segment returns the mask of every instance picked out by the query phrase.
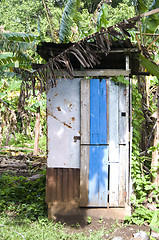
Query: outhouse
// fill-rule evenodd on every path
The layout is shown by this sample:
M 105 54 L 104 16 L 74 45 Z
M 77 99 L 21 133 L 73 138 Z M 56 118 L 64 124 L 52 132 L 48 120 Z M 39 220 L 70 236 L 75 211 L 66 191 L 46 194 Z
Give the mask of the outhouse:
M 137 73 L 139 64 L 137 59 L 138 49 L 134 47 L 128 38 L 115 39 L 111 30 L 106 32 L 106 37 L 99 32 L 94 37 L 93 35 L 77 43 L 70 44 L 41 43 L 38 47 L 37 52 L 47 61 L 49 65 L 54 64 L 53 83 L 48 84 L 47 95 L 47 149 L 48 153 L 47 160 L 47 175 L 46 200 L 48 204 L 49 219 L 59 214 L 67 214 L 87 212 L 91 211 L 104 214 L 109 217 L 121 218 L 130 213 L 131 173 L 130 167 L 131 163 L 131 82 L 131 75 Z M 56 86 L 52 87 L 56 82 Z

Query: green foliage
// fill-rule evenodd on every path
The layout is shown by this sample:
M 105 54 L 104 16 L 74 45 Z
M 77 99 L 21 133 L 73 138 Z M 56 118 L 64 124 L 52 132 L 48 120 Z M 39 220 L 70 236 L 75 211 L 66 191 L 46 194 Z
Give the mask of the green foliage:
M 140 134 L 142 123 L 144 120 L 143 112 L 141 110 L 141 101 L 142 97 L 138 90 L 138 83 L 132 85 L 132 118 L 133 116 L 132 122 L 133 128 L 132 159 L 132 165 L 131 174 L 133 182 L 133 193 L 131 197 L 132 206 L 133 210 L 131 217 L 128 217 L 124 220 L 130 224 L 134 224 L 141 225 L 145 223 L 149 224 L 153 228 L 158 225 L 159 221 L 159 198 L 158 200 L 159 192 L 159 186 L 158 189 L 154 183 L 153 185 L 151 180 L 153 176 L 156 176 L 156 173 L 154 169 L 151 169 L 151 156 L 141 156 L 140 151 L 139 144 L 141 140 L 141 134 Z M 147 208 L 147 204 L 153 204 L 157 211 L 153 211 Z M 151 151 L 155 149 L 150 148 L 148 153 L 153 152 Z
M 140 57 L 141 63 L 145 68 L 146 69 L 153 75 L 157 77 L 159 80 L 159 67 L 152 62 L 151 61 L 140 54 Z
M 105 27 L 106 28 L 108 24 L 109 23 L 107 19 L 108 15 L 108 6 L 105 2 L 102 6 L 102 8 L 99 14 L 97 22 L 97 31 L 101 29 L 103 27 Z
M 0 211 L 1 215 L 4 214 L 12 215 L 23 217 L 27 217 L 32 220 L 34 220 L 41 216 L 45 216 L 46 214 L 45 193 L 46 179 L 46 174 L 45 174 L 40 178 L 34 181 L 27 180 L 27 178 L 22 176 L 18 177 L 5 174 L 3 174 L 0 178 Z
M 23 239 L 28 240 L 34 240 L 41 239 L 54 240 L 52 239 L 59 240 L 71 240 L 69 239 L 76 240 L 97 240 L 105 238 L 105 236 L 110 234 L 116 230 L 117 224 L 112 225 L 110 229 L 106 231 L 104 228 L 100 228 L 97 230 L 91 229 L 87 232 L 83 231 L 83 229 L 79 231 L 75 231 L 60 222 L 55 223 L 54 221 L 50 221 L 45 217 L 40 217 L 38 220 L 34 221 L 29 220 L 31 219 L 25 218 L 22 219 L 18 218 L 7 218 L 1 217 L 0 219 L 1 233 L 0 233 L 2 238 L 4 239 L 11 240 L 15 239 L 19 240 Z M 75 223 L 73 227 L 80 228 L 79 223 Z
M 126 85 L 127 86 L 129 86 L 129 80 L 127 79 L 122 75 L 119 76 L 115 77 L 117 76 L 111 77 L 111 80 L 117 84 L 122 83 Z
M 1 130 L 3 134 L 3 138 L 1 142 L 2 146 L 8 145 L 11 147 L 24 147 L 28 146 L 33 149 L 34 147 L 34 132 L 36 116 L 37 107 L 40 106 L 40 115 L 41 119 L 40 124 L 40 137 L 39 141 L 40 153 L 46 154 L 46 93 L 41 94 L 40 101 L 37 101 L 36 97 L 30 96 L 25 105 L 24 108 L 19 111 L 18 105 L 20 93 L 20 88 L 21 80 L 16 77 L 8 79 L 5 77 L 1 78 L 0 86 L 1 90 L 0 95 L 1 120 L 2 128 Z M 38 89 L 35 93 L 37 94 Z M 28 152 L 27 150 L 24 152 Z
M 69 0 L 66 5 L 63 13 L 61 22 L 60 26 L 59 37 L 60 42 L 67 42 L 71 41 L 71 42 L 80 40 L 82 38 L 86 37 L 94 32 L 95 30 L 91 23 L 91 16 L 93 16 L 89 14 L 87 9 L 83 9 L 83 5 L 82 1 L 78 0 Z
M 87 224 L 91 224 L 92 220 L 92 219 L 89 215 L 87 218 Z
M 135 156 L 137 157 L 139 154 L 139 145 L 141 138 L 141 133 L 140 135 L 141 130 L 141 126 L 144 119 L 144 118 L 142 110 L 141 99 L 142 101 L 142 96 L 138 91 L 138 86 L 137 84 L 133 84 L 132 87 L 132 117 L 133 135 L 133 141 L 132 145 L 134 157 Z
M 133 0 L 134 5 L 137 13 L 139 13 L 139 14 L 147 11 L 147 1 L 145 0 Z
M 68 0 L 64 10 L 63 13 L 60 26 L 59 38 L 60 42 L 68 42 L 69 40 L 68 36 L 69 38 L 71 30 L 72 23 L 73 25 L 73 21 L 72 19 L 75 15 L 77 11 L 78 6 L 80 1 L 76 0 Z
M 41 0 L 33 0 L 35 1 L 30 0 L 24 1 L 26 0 L 21 0 L 20 4 L 19 5 L 19 0 L 13 0 L 11 1 L 5 1 L 1 2 L 0 14 L 1 16 L 0 22 L 0 26 L 3 26 L 4 30 L 6 30 L 12 32 L 23 32 L 36 35 L 40 35 L 46 40 L 51 40 L 51 36 L 49 24 L 46 15 L 44 7 Z M 62 9 L 57 7 L 54 7 L 54 0 L 47 0 L 47 4 L 51 12 L 54 17 L 54 23 L 55 29 L 53 31 L 58 30 L 62 13 Z
M 1 74 L 5 74 L 3 73 L 7 71 L 5 70 L 12 71 L 13 71 L 13 67 L 18 67 L 31 69 L 31 64 L 32 58 L 31 53 L 32 55 L 35 50 L 36 43 L 40 40 L 40 37 L 36 36 L 32 34 L 7 32 L 8 33 L 0 33 L 0 53 L 1 51 L 0 58 L 0 68 Z
M 122 2 L 119 2 L 116 8 L 113 8 L 113 7 L 106 4 L 104 4 L 102 8 L 98 19 L 97 26 L 98 27 L 97 30 L 98 30 L 102 27 L 108 27 L 120 22 L 121 22 L 125 19 L 128 19 L 136 15 L 135 14 L 134 8 L 133 6 L 129 6 L 129 1 L 127 0 L 122 0 Z M 101 17 L 101 21 L 100 19 Z

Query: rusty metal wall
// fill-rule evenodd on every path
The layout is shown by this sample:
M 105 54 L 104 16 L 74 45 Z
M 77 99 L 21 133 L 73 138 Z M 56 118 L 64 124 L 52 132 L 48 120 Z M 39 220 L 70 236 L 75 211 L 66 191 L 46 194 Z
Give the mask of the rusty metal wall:
M 48 135 L 48 153 L 47 166 L 50 168 L 80 168 L 80 79 L 57 79 L 58 83 L 56 88 L 50 88 L 47 93 L 47 113 Z
M 46 203 L 58 201 L 59 202 L 67 202 L 73 200 L 79 200 L 80 188 L 79 189 L 80 183 L 80 170 L 78 169 L 74 169 L 68 168 L 70 169 L 64 168 L 47 168 L 47 174 L 46 193 Z

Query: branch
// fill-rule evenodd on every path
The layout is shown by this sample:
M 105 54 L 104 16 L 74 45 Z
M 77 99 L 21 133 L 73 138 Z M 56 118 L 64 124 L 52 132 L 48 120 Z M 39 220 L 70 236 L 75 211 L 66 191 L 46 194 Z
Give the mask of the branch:
M 141 14 L 141 17 L 146 17 L 154 14 L 159 13 L 159 8 L 155 9 L 154 9 L 148 12 Z

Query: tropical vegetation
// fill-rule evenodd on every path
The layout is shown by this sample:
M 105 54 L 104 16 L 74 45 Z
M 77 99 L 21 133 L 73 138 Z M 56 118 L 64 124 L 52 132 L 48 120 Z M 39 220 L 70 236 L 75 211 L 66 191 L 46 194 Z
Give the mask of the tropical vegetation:
M 68 0 L 66 3 L 62 0 L 34 0 L 22 1 L 15 0 L 11 1 L 1 1 L 0 16 L 0 85 L 1 89 L 0 94 L 0 116 L 1 120 L 0 131 L 0 138 L 1 154 L 5 153 L 6 147 L 10 146 L 12 148 L 29 146 L 33 151 L 35 144 L 35 136 L 37 120 L 40 112 L 39 147 L 35 153 L 46 154 L 46 133 L 45 92 L 41 93 L 40 88 L 37 82 L 35 89 L 38 101 L 32 92 L 23 107 L 19 105 L 20 87 L 22 80 L 21 72 L 33 73 L 32 63 L 45 63 L 36 52 L 36 45 L 41 41 L 66 42 L 72 42 L 77 41 L 97 31 L 102 27 L 108 27 L 126 19 L 133 17 L 137 14 L 141 14 L 159 8 L 159 1 L 153 1 L 137 0 L 131 1 L 127 0 L 113 1 L 111 5 L 108 1 L 86 1 Z M 159 174 L 159 165 L 158 161 L 159 147 L 158 137 L 159 129 L 157 118 L 159 110 L 159 85 L 158 81 L 159 77 L 159 68 L 157 65 L 159 62 L 159 12 L 151 15 L 143 16 L 141 20 L 138 24 L 138 30 L 130 31 L 131 39 L 138 47 L 141 51 L 140 59 L 143 76 L 139 77 L 134 76 L 132 80 L 132 113 L 133 117 L 132 174 L 133 186 L 132 203 L 133 213 L 131 218 L 127 218 L 127 222 L 138 224 L 148 223 L 156 232 L 159 225 L 159 184 L 158 180 Z M 39 217 L 44 217 L 46 213 L 46 207 L 44 203 L 45 188 L 44 178 L 34 183 L 27 182 L 23 177 L 19 178 L 5 175 L 0 178 L 0 193 L 1 197 L 0 204 L 0 210 L 3 214 L 8 211 L 32 220 Z M 35 197 L 39 200 L 33 205 L 32 201 Z M 25 149 L 24 152 L 28 154 L 30 150 Z M 21 71 L 15 71 L 21 67 Z M 26 192 L 29 199 L 26 198 Z

